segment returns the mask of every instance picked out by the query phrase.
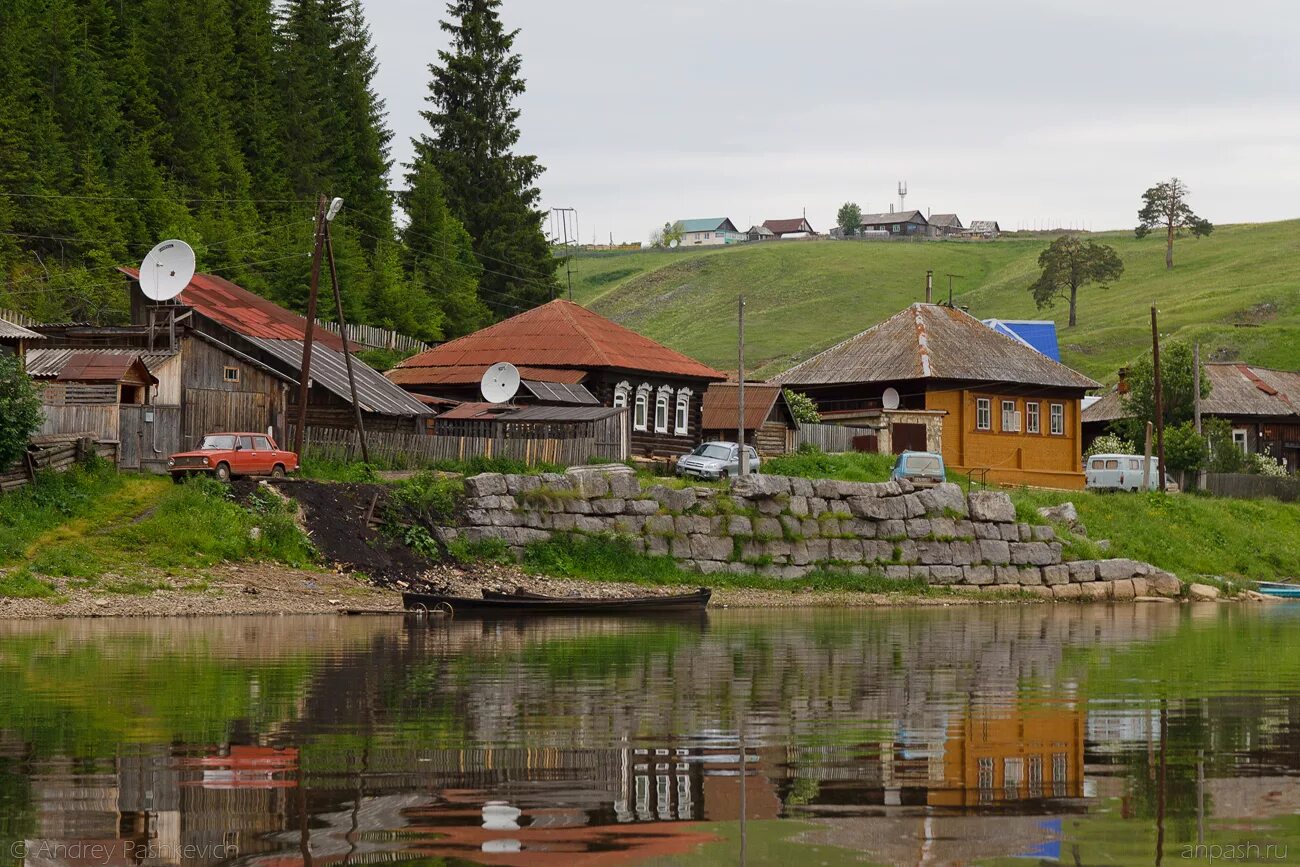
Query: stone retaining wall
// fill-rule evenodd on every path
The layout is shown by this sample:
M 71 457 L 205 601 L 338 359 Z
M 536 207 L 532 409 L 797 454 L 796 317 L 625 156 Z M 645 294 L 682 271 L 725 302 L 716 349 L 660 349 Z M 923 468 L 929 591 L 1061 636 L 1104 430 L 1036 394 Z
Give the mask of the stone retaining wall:
M 467 479 L 460 526 L 439 529 L 440 540 L 503 540 L 518 557 L 526 545 L 562 534 L 611 534 L 628 538 L 648 554 L 672 556 L 683 567 L 705 575 L 719 572 L 761 574 L 794 581 L 821 567 L 896 579 L 919 579 L 935 585 L 962 585 L 1002 590 L 1014 588 L 1063 599 L 1130 599 L 1143 596 L 1177 596 L 1182 589 L 1177 577 L 1127 559 L 1066 562 L 1052 527 L 1018 523 L 1014 506 L 1006 492 L 982 491 L 967 495 L 954 483 L 917 491 L 907 482 L 863 483 L 764 475 L 735 480 L 729 491 L 704 488 L 673 489 L 658 484 L 643 489 L 635 475 L 623 465 L 572 468 L 565 474 L 519 475 L 483 474 Z

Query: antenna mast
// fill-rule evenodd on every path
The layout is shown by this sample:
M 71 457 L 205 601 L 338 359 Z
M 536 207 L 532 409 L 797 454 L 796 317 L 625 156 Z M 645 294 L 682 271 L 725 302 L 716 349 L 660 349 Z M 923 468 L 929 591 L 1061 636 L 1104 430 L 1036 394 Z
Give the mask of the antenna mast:
M 900 212 L 905 211 L 905 198 L 908 192 L 906 181 L 899 181 L 898 185 L 899 207 Z

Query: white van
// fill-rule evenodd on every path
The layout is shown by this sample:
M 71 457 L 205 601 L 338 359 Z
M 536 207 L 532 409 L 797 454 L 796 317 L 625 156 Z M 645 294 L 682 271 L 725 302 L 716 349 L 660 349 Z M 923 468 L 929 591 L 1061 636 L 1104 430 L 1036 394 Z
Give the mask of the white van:
M 1145 457 L 1141 455 L 1113 454 L 1096 454 L 1087 459 L 1085 467 L 1086 488 L 1092 490 L 1120 490 L 1133 491 L 1140 490 L 1143 484 Z M 1150 480 L 1148 484 L 1148 490 L 1158 490 L 1158 459 L 1153 456 Z M 1178 485 L 1166 474 L 1165 481 L 1165 491 L 1178 491 Z

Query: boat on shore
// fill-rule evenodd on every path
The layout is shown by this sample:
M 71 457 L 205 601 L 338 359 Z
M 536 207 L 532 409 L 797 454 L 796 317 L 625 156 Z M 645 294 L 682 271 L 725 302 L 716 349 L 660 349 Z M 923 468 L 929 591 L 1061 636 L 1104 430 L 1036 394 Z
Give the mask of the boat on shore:
M 1277 598 L 1300 599 L 1300 584 L 1295 584 L 1280 582 L 1258 582 L 1257 591 L 1264 595 Z
M 480 599 L 408 591 L 403 593 L 404 607 L 409 611 L 458 615 L 523 614 L 599 614 L 603 616 L 688 613 L 704 611 L 711 596 L 711 588 L 700 588 L 694 592 L 682 594 L 615 598 L 581 597 L 556 597 L 519 590 L 512 593 L 484 590 Z

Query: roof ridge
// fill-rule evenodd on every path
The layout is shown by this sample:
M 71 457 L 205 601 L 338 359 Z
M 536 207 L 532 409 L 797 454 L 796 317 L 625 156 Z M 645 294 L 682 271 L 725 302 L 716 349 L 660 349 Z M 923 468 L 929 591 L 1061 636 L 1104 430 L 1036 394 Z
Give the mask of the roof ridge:
M 909 306 L 879 322 L 840 341 L 788 368 L 777 376 L 783 379 L 788 375 L 811 363 L 817 359 L 840 348 L 854 341 L 883 326 L 894 319 L 905 314 L 911 309 L 911 304 Z
M 575 307 L 582 310 L 586 313 L 586 309 L 573 302 L 565 302 L 563 298 L 554 300 L 561 303 L 557 307 L 571 324 L 605 367 L 613 367 L 610 358 L 588 333 L 584 327 L 573 314 L 571 307 Z

